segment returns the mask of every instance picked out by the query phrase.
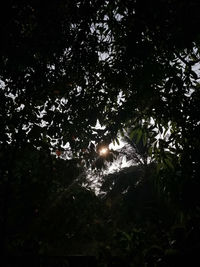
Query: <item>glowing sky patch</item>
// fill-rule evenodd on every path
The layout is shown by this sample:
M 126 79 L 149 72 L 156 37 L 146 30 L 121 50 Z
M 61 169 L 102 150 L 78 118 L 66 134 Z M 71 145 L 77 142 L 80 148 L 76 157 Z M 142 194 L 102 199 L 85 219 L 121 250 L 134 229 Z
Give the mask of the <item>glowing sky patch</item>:
M 99 154 L 102 156 L 106 155 L 108 152 L 108 148 L 107 147 L 103 147 L 99 150 Z

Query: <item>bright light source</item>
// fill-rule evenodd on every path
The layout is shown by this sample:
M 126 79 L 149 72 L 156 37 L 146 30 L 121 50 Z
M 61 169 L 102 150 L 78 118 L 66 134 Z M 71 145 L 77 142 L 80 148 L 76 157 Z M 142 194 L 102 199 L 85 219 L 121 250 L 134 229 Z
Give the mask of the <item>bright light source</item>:
M 99 150 L 99 154 L 102 156 L 106 155 L 108 152 L 108 148 L 107 147 L 103 147 Z

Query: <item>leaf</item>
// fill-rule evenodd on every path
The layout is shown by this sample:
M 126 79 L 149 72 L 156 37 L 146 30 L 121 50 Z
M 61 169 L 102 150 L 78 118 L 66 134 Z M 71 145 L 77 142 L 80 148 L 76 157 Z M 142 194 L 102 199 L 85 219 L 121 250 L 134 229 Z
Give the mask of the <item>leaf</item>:
M 120 145 L 120 143 L 118 139 L 119 138 L 114 139 L 116 140 L 117 145 Z
M 136 130 L 134 128 L 134 131 L 133 129 L 129 135 L 129 136 L 132 141 L 133 138 L 136 134 Z
M 124 137 L 124 133 L 123 129 L 120 129 L 120 133 L 122 137 Z
M 143 135 L 142 142 L 143 140 L 143 146 L 146 146 L 147 144 L 147 136 L 146 131 Z
M 170 93 L 169 92 L 171 89 L 173 81 L 173 79 L 169 79 L 166 83 L 165 85 L 165 89 L 166 93 Z
M 164 162 L 170 169 L 174 170 L 174 167 L 172 163 L 172 159 L 168 157 L 169 158 L 165 158 L 164 161 Z
M 194 79 L 197 80 L 198 78 L 197 74 L 193 71 L 191 69 L 191 74 Z
M 152 148 L 153 147 L 149 147 L 148 152 L 148 154 L 151 158 L 152 156 L 152 151 L 153 153 Z
M 136 144 L 138 144 L 141 139 L 142 135 L 142 133 L 143 133 L 141 129 L 138 129 L 137 134 Z

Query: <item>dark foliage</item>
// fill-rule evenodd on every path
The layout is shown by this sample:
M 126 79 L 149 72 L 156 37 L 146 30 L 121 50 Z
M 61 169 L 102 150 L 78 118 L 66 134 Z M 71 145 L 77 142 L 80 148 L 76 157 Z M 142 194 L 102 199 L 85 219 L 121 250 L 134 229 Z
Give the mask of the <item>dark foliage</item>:
M 200 187 L 199 177 L 200 173 L 200 88 L 199 84 L 200 34 L 198 26 L 200 22 L 200 4 L 198 0 L 186 1 L 157 0 L 153 1 L 140 0 L 48 1 L 22 1 L 8 0 L 2 7 L 0 21 L 0 80 L 0 215 L 1 239 L 0 250 L 1 254 L 64 254 L 75 253 L 100 255 L 99 261 L 107 262 L 109 255 L 118 255 L 118 261 L 136 266 L 193 266 L 192 259 L 196 259 L 200 241 L 199 233 Z M 122 172 L 108 176 L 102 186 L 105 192 L 105 199 L 101 198 L 82 186 L 85 172 L 90 165 L 95 169 L 101 169 L 106 161 L 113 161 L 115 157 L 113 151 L 104 157 L 98 154 L 100 147 L 109 145 L 112 140 L 118 142 L 117 135 L 127 133 L 126 138 L 133 146 L 132 155 L 137 164 Z M 96 130 L 97 121 L 105 128 Z M 115 259 L 110 265 L 116 265 Z

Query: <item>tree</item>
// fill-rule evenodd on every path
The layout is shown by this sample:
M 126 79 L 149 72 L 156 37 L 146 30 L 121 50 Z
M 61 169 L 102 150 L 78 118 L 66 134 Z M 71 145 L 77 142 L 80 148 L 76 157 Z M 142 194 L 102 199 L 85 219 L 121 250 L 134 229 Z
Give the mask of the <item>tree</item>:
M 155 137 L 154 132 L 148 131 L 149 135 L 145 143 L 144 134 L 146 134 L 143 127 L 143 135 L 137 129 L 129 129 L 124 138 L 126 142 L 123 148 L 118 153 L 119 157 L 126 155 L 128 160 L 132 159 L 132 166 L 130 166 L 106 175 L 101 179 L 102 185 L 100 195 L 108 209 L 107 213 L 112 227 L 110 240 L 106 243 L 108 248 L 104 250 L 104 260 L 107 260 L 106 255 L 112 256 L 112 261 L 121 262 L 134 265 L 155 266 L 175 266 L 180 263 L 184 266 L 194 264 L 195 260 L 198 261 L 197 251 L 199 247 L 199 217 L 199 213 L 188 212 L 188 205 L 194 204 L 193 200 L 186 199 L 190 203 L 182 205 L 181 194 L 183 198 L 185 192 L 181 188 L 181 184 L 179 189 L 176 179 L 177 171 L 181 166 L 174 160 L 172 169 L 169 163 L 164 161 L 161 168 L 160 163 L 155 160 L 151 162 L 152 158 L 146 159 L 147 152 L 155 142 Z M 192 241 L 194 250 L 189 249 Z M 162 182 L 163 178 L 167 180 L 164 183 L 164 189 Z M 191 181 L 187 186 L 192 185 Z M 194 187 L 192 191 L 195 195 Z
M 152 129 L 160 136 L 151 150 L 145 155 L 158 163 L 159 181 L 172 199 L 176 199 L 185 214 L 186 218 L 192 218 L 199 209 L 200 200 L 198 195 L 200 163 L 199 124 L 200 119 L 199 102 L 200 97 L 198 72 L 199 50 L 199 16 L 200 7 L 198 1 L 184 1 L 157 0 L 152 3 L 144 0 L 139 1 L 125 0 L 106 1 L 102 0 L 88 1 L 61 1 L 53 3 L 29 0 L 20 2 L 7 0 L 0 19 L 2 40 L 0 46 L 0 77 L 1 81 L 0 96 L 0 135 L 1 187 L 3 214 L 2 226 L 6 224 L 5 219 L 9 210 L 7 193 L 17 180 L 13 167 L 19 162 L 18 153 L 29 147 L 27 158 L 32 167 L 31 154 L 40 149 L 49 160 L 55 152 L 58 157 L 65 146 L 72 157 L 77 160 L 76 168 L 73 164 L 75 174 L 77 163 L 90 162 L 96 157 L 98 144 L 103 143 L 107 145 L 116 138 L 118 131 L 133 127 L 137 129 L 137 134 L 146 138 L 143 134 L 144 124 L 150 133 Z M 95 129 L 97 120 L 105 129 Z M 163 138 L 164 132 L 168 132 L 168 138 Z M 68 177 L 68 186 L 72 180 Z M 38 168 L 42 168 L 38 161 Z M 164 170 L 167 164 L 168 171 Z M 48 173 L 48 167 L 44 172 Z
M 9 139 L 6 133 L 19 143 L 16 138 L 20 135 L 20 140 L 32 139 L 24 134 L 27 130 L 21 126 L 25 125 L 30 130 L 36 131 L 32 125 L 44 123 L 39 132 L 45 136 L 59 138 L 65 143 L 70 141 L 72 149 L 86 148 L 91 139 L 99 140 L 104 137 L 104 132 L 95 134 L 92 129 L 98 119 L 101 124 L 106 126 L 109 136 L 108 141 L 113 138 L 117 132 L 130 118 L 151 117 L 155 118 L 158 124 L 166 125 L 169 121 L 173 121 L 176 127 L 184 128 L 181 109 L 186 117 L 192 115 L 185 111 L 191 108 L 185 93 L 189 90 L 196 87 L 195 83 L 196 75 L 190 67 L 198 61 L 198 31 L 192 26 L 198 24 L 198 10 L 199 6 L 194 0 L 189 4 L 184 1 L 171 3 L 170 1 L 155 1 L 154 5 L 149 5 L 146 1 L 134 2 L 128 0 L 124 2 L 116 1 L 107 4 L 103 1 L 96 1 L 92 4 L 88 1 L 71 3 L 67 1 L 46 5 L 36 1 L 23 3 L 7 2 L 2 19 L 1 68 L 1 78 L 5 84 L 2 94 L 2 110 L 4 117 L 3 122 L 7 130 L 2 136 L 3 140 Z M 120 92 L 123 97 L 123 103 L 119 106 L 117 98 Z M 193 19 L 189 18 L 189 12 L 196 10 Z M 72 137 L 77 137 L 84 142 L 77 142 Z M 15 101 L 10 100 L 11 92 L 15 97 Z M 183 24 L 180 18 L 186 14 Z M 7 111 L 13 115 L 7 118 Z M 45 115 L 38 117 L 42 110 Z M 38 134 L 37 140 L 43 138 Z M 194 102 L 197 97 L 192 97 Z M 179 107 L 174 103 L 180 103 Z

